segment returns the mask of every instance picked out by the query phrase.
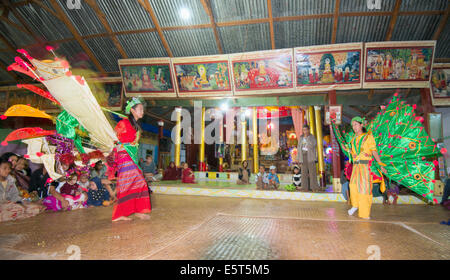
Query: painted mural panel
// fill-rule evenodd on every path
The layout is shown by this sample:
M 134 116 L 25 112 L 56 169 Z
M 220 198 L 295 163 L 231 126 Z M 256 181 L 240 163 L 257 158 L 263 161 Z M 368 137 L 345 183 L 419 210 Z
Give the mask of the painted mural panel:
M 168 58 L 159 58 L 157 59 L 133 59 L 119 60 L 119 65 L 126 95 L 128 97 L 136 96 L 151 97 L 165 96 L 176 97 L 175 86 L 174 88 L 170 59 Z
M 295 48 L 294 52 L 296 67 L 296 77 L 297 91 L 318 91 L 338 89 L 352 89 L 361 87 L 361 65 L 362 43 L 353 43 L 349 44 L 327 45 L 309 47 Z
M 268 94 L 287 92 L 294 92 L 294 81 L 292 49 L 284 49 L 282 50 L 234 54 L 230 56 L 233 69 L 233 79 L 235 95 Z
M 232 95 L 232 90 L 229 72 L 229 64 L 227 55 L 222 55 L 220 56 L 188 57 L 180 58 L 173 58 L 172 61 L 176 78 L 176 84 L 179 97 L 180 96 L 223 96 Z
M 433 66 L 431 78 L 431 88 L 432 102 L 434 106 L 446 106 L 450 105 L 450 64 L 440 63 L 435 63 Z
M 433 63 L 435 41 L 412 41 L 408 42 L 391 42 L 367 43 L 365 47 L 365 65 L 364 88 L 378 88 L 417 87 L 423 88 L 429 86 L 431 75 L 431 66 Z

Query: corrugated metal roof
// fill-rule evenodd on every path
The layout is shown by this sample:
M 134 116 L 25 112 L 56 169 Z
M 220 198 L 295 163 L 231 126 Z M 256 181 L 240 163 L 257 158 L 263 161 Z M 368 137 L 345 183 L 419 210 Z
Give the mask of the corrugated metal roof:
M 0 81 L 14 81 L 14 78 L 8 74 L 8 72 L 2 68 L 0 68 Z
M 131 34 L 121 35 L 117 36 L 118 39 L 121 45 L 129 57 L 130 58 L 155 57 L 167 57 L 168 55 L 157 33 L 155 32 L 145 32 L 147 33 Z
M 161 27 L 176 26 L 197 25 L 202 24 L 206 24 L 210 23 L 210 20 L 206 13 L 206 12 L 199 0 L 177 0 L 167 1 L 153 0 L 149 0 L 150 3 Z M 182 8 L 187 9 L 190 13 L 189 19 L 183 19 L 180 14 L 180 11 Z
M 112 41 L 109 37 L 102 37 L 98 38 L 85 39 L 85 41 L 88 46 L 92 51 L 104 69 L 108 72 L 112 72 L 119 71 L 117 60 L 122 58 L 119 52 Z
M 105 15 L 108 22 L 113 32 L 125 31 L 134 30 L 139 30 L 153 28 L 154 26 L 148 13 L 137 1 L 123 0 L 97 0 L 98 5 Z
M 264 23 L 260 24 L 250 24 L 246 25 L 236 26 L 219 27 L 218 29 L 223 47 L 224 53 L 234 53 L 254 51 L 261 50 L 267 50 L 271 49 L 269 23 Z
M 34 40 L 31 36 L 16 28 L 3 21 L 0 21 L 0 34 L 2 34 L 12 45 L 16 45 L 20 47 L 34 42 Z M 9 13 L 8 18 L 8 19 L 12 21 L 18 25 L 23 27 L 21 23 L 19 22 L 18 21 L 12 13 Z
M 391 40 L 397 41 L 412 40 L 428 40 L 432 39 L 434 31 L 439 24 L 440 20 L 443 17 L 439 15 L 420 15 L 418 16 L 398 16 L 396 24 L 394 30 L 392 34 Z M 405 32 L 406 29 L 409 32 Z
M 210 0 L 213 13 L 215 21 L 218 22 L 234 21 L 250 19 L 264 18 L 268 18 L 267 1 L 265 0 Z
M 69 42 L 65 42 L 58 45 L 54 46 L 56 51 L 56 55 L 65 57 L 73 68 L 84 68 L 86 67 L 95 71 L 98 70 L 85 52 L 82 48 L 77 41 L 71 41 Z
M 371 12 L 382 11 L 391 11 L 394 9 L 396 0 L 381 0 L 381 9 L 375 9 L 371 10 L 369 9 L 367 4 L 367 0 L 341 0 L 340 3 L 340 13 L 351 12 L 366 12 L 373 11 Z
M 213 31 L 211 28 L 206 28 L 202 29 L 180 30 L 165 31 L 163 32 L 172 52 L 175 57 L 185 56 L 189 56 L 212 55 L 218 53 L 217 45 L 215 39 Z
M 274 22 L 274 29 L 276 48 L 289 48 L 303 46 L 330 44 L 331 42 L 333 23 L 333 18 L 321 18 L 317 19 L 294 21 Z
M 0 52 L 0 60 L 3 64 L 8 65 L 13 64 L 15 60 L 14 59 L 18 54 L 10 52 Z
M 80 1 L 81 5 L 81 9 L 69 9 L 67 5 L 67 0 L 58 0 L 59 5 L 60 5 L 64 12 L 77 30 L 82 36 L 94 34 L 105 33 L 106 31 L 102 24 L 96 15 L 94 11 L 88 4 L 83 1 Z
M 333 0 L 318 1 L 312 0 L 272 0 L 272 11 L 273 17 L 294 16 L 300 15 L 321 14 L 326 14 L 334 12 L 335 1 Z
M 336 43 L 363 42 L 384 41 L 390 21 L 391 16 L 364 16 L 362 17 L 340 17 L 339 19 L 336 38 Z
M 37 36 L 43 37 L 47 41 L 51 41 L 63 39 L 73 37 L 72 35 L 65 25 L 51 14 L 37 5 L 33 3 L 26 5 L 17 7 L 18 12 L 24 19 Z M 47 3 L 47 0 L 44 0 L 43 3 Z
M 443 58 L 449 58 L 450 56 L 450 21 L 447 21 L 447 23 L 439 38 L 437 42 L 436 48 L 436 52 L 435 57 Z
M 445 10 L 447 7 L 448 0 L 403 0 L 401 4 L 401 6 L 400 10 L 403 11 L 417 11 L 436 10 Z

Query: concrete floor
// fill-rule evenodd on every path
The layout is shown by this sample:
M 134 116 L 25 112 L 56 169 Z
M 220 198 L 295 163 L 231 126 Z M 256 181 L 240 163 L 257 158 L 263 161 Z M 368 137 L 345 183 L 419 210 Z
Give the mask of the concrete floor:
M 45 213 L 29 219 L 10 222 L 0 223 L 0 259 L 66 259 L 70 258 L 93 259 L 220 259 L 234 260 L 251 259 L 263 260 L 270 259 L 366 259 L 370 258 L 391 259 L 450 259 L 450 226 L 438 224 L 450 218 L 450 214 L 440 206 L 414 205 L 401 205 L 393 206 L 373 205 L 371 221 L 347 216 L 348 205 L 341 203 L 208 197 L 153 194 L 152 199 L 153 210 L 149 221 L 136 220 L 111 223 L 112 207 L 100 207 L 60 213 Z

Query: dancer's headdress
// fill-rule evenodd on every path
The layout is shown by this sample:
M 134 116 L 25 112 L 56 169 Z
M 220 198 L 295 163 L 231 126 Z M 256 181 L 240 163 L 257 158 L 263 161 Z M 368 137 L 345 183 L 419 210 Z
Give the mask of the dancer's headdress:
M 142 104 L 141 100 L 139 98 L 133 97 L 132 99 L 127 101 L 126 111 L 125 109 L 126 114 L 129 114 L 131 109 L 132 108 L 136 105 L 138 104 Z

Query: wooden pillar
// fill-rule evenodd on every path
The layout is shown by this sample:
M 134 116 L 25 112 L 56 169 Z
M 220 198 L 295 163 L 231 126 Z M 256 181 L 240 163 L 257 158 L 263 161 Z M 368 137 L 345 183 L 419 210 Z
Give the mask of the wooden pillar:
M 332 144 L 332 158 L 333 180 L 333 189 L 334 191 L 338 191 L 342 188 L 340 186 L 341 182 L 340 181 L 341 167 L 340 150 L 338 142 L 333 132 L 331 125 L 330 126 L 330 136 Z M 336 91 L 334 90 L 333 90 L 328 93 L 329 101 L 329 105 L 336 105 L 337 103 Z
M 161 140 L 163 137 L 163 127 L 164 123 L 161 119 L 160 121 L 158 121 L 159 130 L 158 139 L 158 159 L 157 157 L 158 165 L 158 169 L 161 168 L 163 168 L 162 164 L 161 149 Z
M 318 162 L 320 178 L 321 187 L 324 188 L 326 187 L 325 179 L 325 175 L 323 145 L 323 133 L 322 128 L 321 111 L 321 107 L 319 106 L 314 106 L 315 114 L 316 130 L 317 148 L 318 158 Z
M 201 139 L 199 155 L 199 171 L 206 171 L 205 154 L 205 107 L 202 107 L 201 124 Z
M 432 105 L 431 97 L 429 88 L 422 88 L 421 90 L 420 88 L 421 96 L 421 105 L 424 115 L 423 114 L 424 120 L 424 126 L 427 133 L 430 134 L 428 118 L 428 114 L 434 112 L 434 108 Z
M 259 152 L 258 147 L 259 149 L 258 142 L 258 124 L 257 111 L 257 107 L 254 107 L 252 111 L 253 111 L 252 122 L 253 142 L 253 169 L 255 174 L 258 173 L 259 167 Z
M 180 163 L 181 141 L 181 107 L 177 107 L 176 109 L 175 107 L 176 113 L 176 118 L 175 145 L 175 163 L 176 167 L 180 167 Z

